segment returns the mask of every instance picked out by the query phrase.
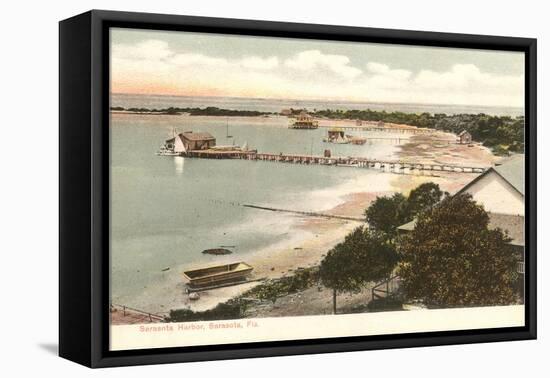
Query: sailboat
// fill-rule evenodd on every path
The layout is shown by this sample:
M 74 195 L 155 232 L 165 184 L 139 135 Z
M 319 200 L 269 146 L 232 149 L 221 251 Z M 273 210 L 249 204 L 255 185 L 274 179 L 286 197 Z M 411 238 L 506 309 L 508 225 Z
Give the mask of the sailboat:
M 230 135 L 229 134 L 229 127 L 228 118 L 226 118 L 226 138 L 228 139 L 233 137 Z
M 161 156 L 178 156 L 181 154 L 186 152 L 186 150 L 181 139 L 177 134 L 175 126 L 172 131 L 172 138 L 165 141 L 165 142 L 159 149 L 156 155 Z

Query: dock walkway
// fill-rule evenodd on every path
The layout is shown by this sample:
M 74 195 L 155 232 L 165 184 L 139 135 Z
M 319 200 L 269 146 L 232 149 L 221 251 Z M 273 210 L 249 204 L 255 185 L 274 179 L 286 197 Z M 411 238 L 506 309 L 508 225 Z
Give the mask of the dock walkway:
M 389 173 L 404 174 L 413 174 L 414 171 L 421 172 L 473 173 L 482 173 L 489 168 L 485 167 L 466 166 L 440 163 L 419 163 L 402 161 L 380 160 L 363 157 L 328 157 L 309 155 L 305 155 L 260 153 L 253 151 L 230 151 L 208 150 L 196 150 L 187 152 L 182 156 L 193 158 L 222 159 L 236 159 L 256 161 L 278 162 L 283 163 L 313 165 L 319 165 L 351 167 L 375 169 Z
M 414 134 L 432 134 L 436 132 L 436 130 L 424 128 L 418 128 L 410 127 L 412 128 L 398 127 L 394 127 L 372 126 L 368 125 L 364 126 L 338 125 L 339 126 L 329 125 L 319 125 L 319 128 L 336 128 L 348 130 L 359 131 L 370 131 L 381 132 L 396 133 L 407 134 L 405 133 Z

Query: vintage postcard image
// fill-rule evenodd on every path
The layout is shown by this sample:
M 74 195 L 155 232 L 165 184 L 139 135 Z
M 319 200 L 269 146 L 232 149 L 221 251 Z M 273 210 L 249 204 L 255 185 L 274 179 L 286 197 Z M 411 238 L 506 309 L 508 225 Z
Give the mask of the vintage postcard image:
M 525 193 L 524 130 L 525 62 L 523 53 L 499 51 L 112 28 L 110 43 L 110 349 L 117 350 L 505 327 L 524 326 Z

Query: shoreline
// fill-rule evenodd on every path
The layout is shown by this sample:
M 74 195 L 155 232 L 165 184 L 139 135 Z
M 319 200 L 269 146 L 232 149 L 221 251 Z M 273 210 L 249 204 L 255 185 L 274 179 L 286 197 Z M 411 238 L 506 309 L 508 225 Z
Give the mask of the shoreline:
M 524 115 L 524 106 L 504 105 L 490 105 L 420 102 L 404 102 L 354 100 L 311 98 L 251 97 L 233 96 L 165 94 L 159 93 L 154 94 L 146 93 L 111 93 L 115 107 L 137 108 L 150 106 L 150 98 L 163 98 L 162 106 L 180 106 L 184 104 L 188 106 L 196 106 L 197 102 L 203 107 L 212 106 L 229 103 L 234 107 L 236 102 L 246 106 L 246 108 L 236 110 L 248 110 L 250 101 L 256 104 L 264 105 L 264 109 L 277 109 L 295 107 L 315 108 L 319 109 L 323 107 L 346 110 L 357 109 L 388 110 L 393 111 L 422 113 L 420 112 L 441 113 L 444 109 L 449 114 L 475 114 L 482 113 L 495 116 L 515 116 Z M 141 98 L 145 100 L 130 102 L 123 100 L 127 98 Z M 177 99 L 177 102 L 171 103 L 165 99 Z
M 318 266 L 322 259 L 329 250 L 344 239 L 346 235 L 361 223 L 314 217 L 301 217 L 298 228 L 312 232 L 312 238 L 301 240 L 294 249 L 285 248 L 266 254 L 258 254 L 248 260 L 255 268 L 256 275 L 272 280 L 276 280 L 302 269 Z M 421 183 L 430 181 L 438 183 L 443 190 L 452 193 L 456 191 L 478 174 L 454 175 L 450 173 L 442 173 L 440 177 L 412 176 L 395 176 L 390 174 L 387 179 L 391 190 L 370 191 L 366 190 L 343 194 L 341 203 L 323 212 L 332 215 L 356 217 L 363 216 L 363 211 L 379 196 L 390 195 L 396 192 L 406 193 Z M 323 314 L 330 310 L 331 292 L 315 286 L 300 293 L 290 294 L 282 298 L 277 305 L 262 306 L 261 310 L 256 312 L 254 316 L 271 316 Z M 257 282 L 251 284 L 239 285 L 230 290 L 223 288 L 207 291 L 197 302 L 184 307 L 194 311 L 203 311 L 241 295 L 261 283 Z M 465 146 L 453 146 L 450 151 L 445 149 L 431 157 L 434 161 L 444 161 L 448 156 L 470 162 L 474 161 L 481 164 L 492 164 L 498 159 L 486 148 L 479 146 L 473 148 Z M 412 136 L 406 144 L 402 146 L 397 155 L 399 159 L 418 150 L 422 151 L 422 146 L 432 139 L 453 138 L 452 134 L 437 132 L 430 135 Z M 342 306 L 351 308 L 360 305 L 370 297 L 370 289 L 366 288 L 361 293 L 350 295 L 342 295 L 339 301 Z M 304 308 L 300 310 L 293 309 L 297 301 Z M 206 303 L 198 304 L 204 299 Z
M 245 261 L 254 267 L 251 279 L 263 279 L 276 280 L 292 274 L 297 270 L 317 266 L 329 250 L 344 239 L 347 234 L 363 223 L 347 220 L 293 214 L 293 223 L 296 230 L 291 237 L 247 256 Z M 445 191 L 453 193 L 478 174 L 457 175 L 442 172 L 439 177 L 407 175 L 393 175 L 388 173 L 378 172 L 365 180 L 356 182 L 357 188 L 340 188 L 342 192 L 336 194 L 340 200 L 338 204 L 327 210 L 318 211 L 325 214 L 348 217 L 364 217 L 363 212 L 376 197 L 400 192 L 406 194 L 413 188 L 424 182 L 436 182 Z M 191 301 L 185 293 L 185 283 L 181 275 L 182 270 L 192 269 L 200 263 L 174 266 L 160 287 L 150 291 L 147 296 L 151 299 L 141 310 L 166 315 L 170 310 L 187 309 L 194 311 L 205 311 L 239 296 L 256 286 L 261 285 L 261 281 L 253 282 L 210 290 L 200 293 L 200 300 Z M 448 159 L 458 159 L 462 161 L 482 163 L 491 165 L 498 159 L 488 149 L 479 146 L 471 147 L 456 145 L 445 145 L 428 154 L 428 145 L 436 144 L 435 140 L 443 138 L 452 139 L 454 135 L 437 131 L 431 134 L 410 136 L 405 144 L 399 147 L 396 158 L 410 158 L 414 156 L 443 163 Z M 326 302 L 330 300 L 328 290 L 317 289 L 306 291 L 299 301 L 312 303 L 303 310 L 309 313 L 326 313 Z M 342 296 L 342 305 L 351 305 L 365 300 L 366 292 L 359 295 Z M 264 310 L 272 317 L 287 312 L 294 302 L 292 294 L 286 306 L 273 312 L 275 305 Z M 370 177 L 376 177 L 376 181 L 371 183 Z M 154 298 L 159 298 L 158 294 L 162 295 L 162 301 Z M 267 211 L 257 209 L 253 211 Z

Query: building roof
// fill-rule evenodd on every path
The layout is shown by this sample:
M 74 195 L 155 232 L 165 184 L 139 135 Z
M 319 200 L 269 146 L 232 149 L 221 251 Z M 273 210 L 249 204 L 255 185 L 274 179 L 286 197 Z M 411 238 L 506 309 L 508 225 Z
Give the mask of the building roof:
M 517 154 L 506 160 L 500 164 L 495 166 L 494 170 L 500 175 L 508 182 L 519 192 L 524 195 L 525 164 L 524 154 Z
M 462 193 L 474 183 L 484 177 L 490 172 L 495 172 L 498 174 L 520 193 L 524 195 L 524 154 L 517 154 L 505 160 L 500 164 L 493 167 L 477 177 L 458 191 L 455 195 Z M 513 240 L 509 243 L 518 246 L 524 246 L 524 217 L 519 215 L 496 214 L 488 212 L 489 218 L 489 227 L 492 229 L 499 228 L 508 232 L 509 237 Z M 417 220 L 415 219 L 398 227 L 397 230 L 407 232 L 413 231 L 416 225 Z
M 507 232 L 508 236 L 513 240 L 509 244 L 520 246 L 524 246 L 524 217 L 517 215 L 508 215 L 504 214 L 488 213 L 489 217 L 489 228 L 494 229 L 499 228 Z M 402 225 L 397 228 L 399 231 L 410 232 L 414 230 L 417 221 L 415 218 L 414 220 Z
M 467 134 L 471 134 L 466 130 L 461 131 L 458 135 L 459 137 Z
M 524 217 L 519 215 L 508 215 L 504 214 L 488 213 L 490 219 L 489 226 L 492 229 L 499 228 L 507 232 L 508 236 L 513 240 L 509 243 L 517 246 L 524 246 Z
M 495 172 L 507 182 L 524 197 L 524 154 L 517 154 L 505 160 L 499 164 L 486 170 L 486 171 L 475 178 L 458 191 L 455 195 L 465 192 L 469 188 L 475 183 L 482 179 L 490 173 Z
M 397 226 L 397 230 L 404 231 L 413 231 L 416 225 L 416 218 L 411 221 L 398 227 Z
M 193 141 L 204 140 L 215 140 L 215 139 L 210 133 L 206 132 L 197 132 L 187 131 L 178 135 L 181 136 L 179 137 L 189 140 Z

